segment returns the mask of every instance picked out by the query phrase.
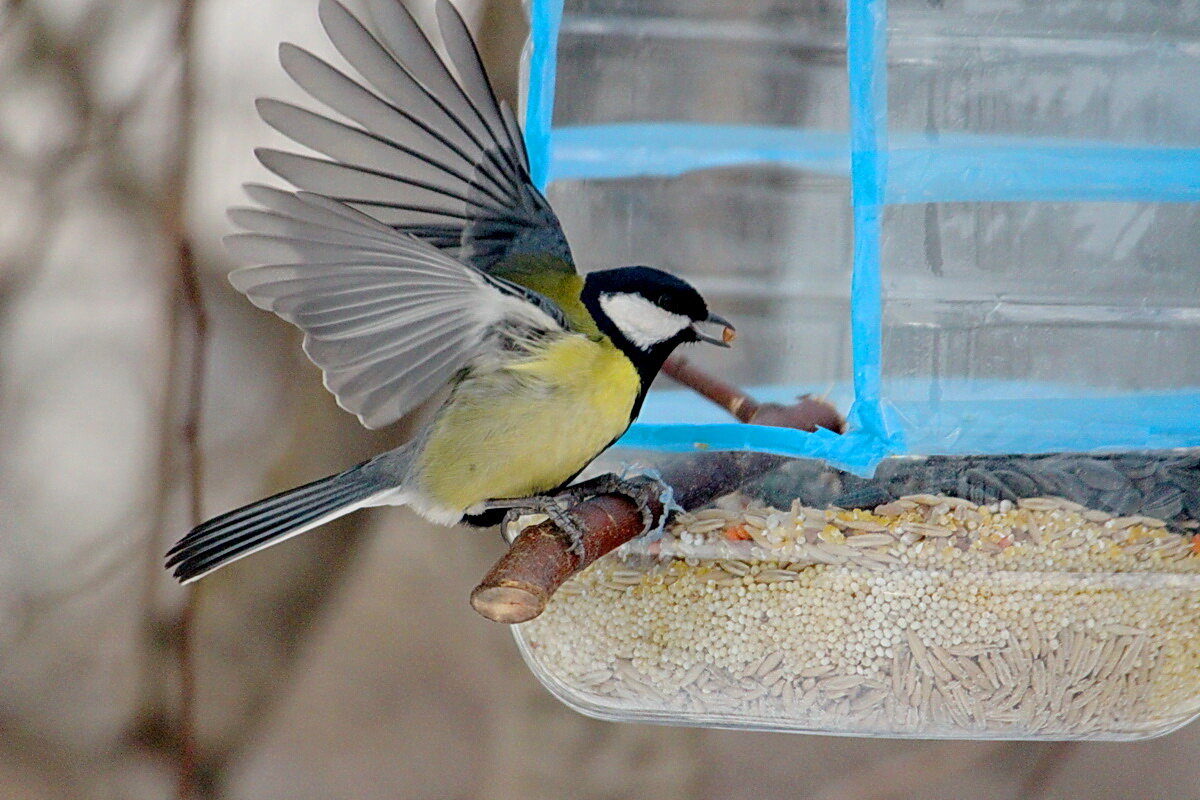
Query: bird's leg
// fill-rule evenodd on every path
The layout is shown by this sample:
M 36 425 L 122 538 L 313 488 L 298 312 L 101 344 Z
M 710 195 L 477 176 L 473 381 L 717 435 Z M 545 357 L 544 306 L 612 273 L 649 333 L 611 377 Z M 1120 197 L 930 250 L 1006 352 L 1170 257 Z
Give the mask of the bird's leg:
M 502 531 L 507 531 L 509 525 L 522 515 L 534 513 L 544 513 L 568 539 L 570 552 L 582 557 L 584 553 L 585 528 L 570 510 L 572 506 L 599 495 L 614 494 L 626 497 L 636 505 L 642 517 L 645 531 L 655 524 L 654 514 L 650 507 L 650 501 L 662 499 L 665 485 L 656 479 L 644 476 L 623 478 L 610 472 L 584 482 L 566 487 L 555 495 L 542 495 L 520 498 L 490 500 L 482 503 L 474 513 L 503 509 L 507 510 L 502 523 Z
M 570 543 L 570 550 L 578 555 L 583 555 L 582 544 L 585 531 L 568 508 L 576 502 L 572 496 L 537 495 L 529 497 L 491 500 L 483 502 L 473 513 L 477 515 L 491 511 L 503 509 L 507 511 L 501 523 L 502 534 L 506 534 L 511 524 L 516 522 L 519 517 L 530 514 L 545 514 L 567 537 Z

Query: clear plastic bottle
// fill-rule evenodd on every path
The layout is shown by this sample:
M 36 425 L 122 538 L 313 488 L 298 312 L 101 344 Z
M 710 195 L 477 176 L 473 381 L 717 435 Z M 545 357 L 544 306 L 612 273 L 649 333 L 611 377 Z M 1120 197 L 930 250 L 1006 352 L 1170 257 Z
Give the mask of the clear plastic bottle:
M 544 132 L 549 189 L 582 267 L 642 262 L 684 274 L 740 329 L 735 355 L 696 351 L 700 364 L 777 402 L 808 390 L 854 401 L 846 436 L 736 426 L 686 392 L 653 392 L 624 444 L 650 465 L 689 456 L 701 471 L 731 448 L 793 455 L 753 481 L 734 480 L 716 507 L 689 510 L 661 540 L 632 543 L 568 584 L 543 617 L 521 627 L 517 637 L 534 671 L 566 703 L 601 717 L 866 735 L 1004 738 L 1135 738 L 1168 732 L 1200 712 L 1196 523 L 1200 518 L 1200 264 L 1194 256 L 1200 230 L 1200 2 L 968 0 L 703 0 L 566 0 L 560 27 L 533 26 L 558 47 L 553 110 L 531 108 L 530 129 Z M 546 69 L 531 69 L 530 93 L 546 96 Z

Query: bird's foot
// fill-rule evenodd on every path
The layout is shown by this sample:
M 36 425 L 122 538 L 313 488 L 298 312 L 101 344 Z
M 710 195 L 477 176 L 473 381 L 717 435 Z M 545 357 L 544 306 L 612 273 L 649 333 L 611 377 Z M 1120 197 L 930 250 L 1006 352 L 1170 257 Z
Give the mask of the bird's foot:
M 567 539 L 569 551 L 581 557 L 584 553 L 585 528 L 571 507 L 596 496 L 608 494 L 620 495 L 635 503 L 642 518 L 644 530 L 650 530 L 656 522 L 656 516 L 651 507 L 651 501 L 661 501 L 665 486 L 656 479 L 644 476 L 626 478 L 610 473 L 566 487 L 555 495 L 542 495 L 520 498 L 486 501 L 474 513 L 479 514 L 502 509 L 506 511 L 500 528 L 505 534 L 520 517 L 531 514 L 545 514 Z
M 582 524 L 569 508 L 578 501 L 573 495 L 565 494 L 556 496 L 543 495 L 512 499 L 490 500 L 481 505 L 478 514 L 501 509 L 507 510 L 500 525 L 502 533 L 508 539 L 509 533 L 520 517 L 535 514 L 544 514 L 567 537 L 570 551 L 579 556 L 583 556 L 583 542 L 585 530 Z
M 606 473 L 589 480 L 566 487 L 560 495 L 569 495 L 574 503 L 600 495 L 613 494 L 625 497 L 636 505 L 643 522 L 643 532 L 651 530 L 658 521 L 651 506 L 652 502 L 662 503 L 665 492 L 669 491 L 668 487 L 658 479 L 644 475 L 625 477 L 612 473 Z

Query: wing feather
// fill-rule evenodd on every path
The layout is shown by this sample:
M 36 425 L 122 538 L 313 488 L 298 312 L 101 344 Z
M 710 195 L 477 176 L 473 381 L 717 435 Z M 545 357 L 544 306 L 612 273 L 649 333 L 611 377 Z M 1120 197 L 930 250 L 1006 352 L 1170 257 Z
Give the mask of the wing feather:
M 448 135 L 413 112 L 413 106 L 423 105 L 416 100 L 424 95 L 414 95 L 413 101 L 407 105 L 397 105 L 382 98 L 318 57 L 294 45 L 284 43 L 280 49 L 280 61 L 285 71 L 307 93 L 324 105 L 355 122 L 365 129 L 429 155 L 440 161 L 457 164 L 464 169 L 472 169 L 474 160 L 469 153 L 473 150 L 472 142 L 461 133 Z M 446 127 L 441 110 L 430 104 L 434 111 L 434 119 Z
M 556 216 L 529 176 L 528 154 L 510 107 L 498 102 L 468 28 L 457 10 L 445 0 L 437 2 L 437 21 L 449 58 L 445 62 L 400 0 L 368 0 L 374 33 L 337 0 L 320 0 L 320 20 L 335 47 L 360 78 L 354 78 L 297 46 L 280 47 L 280 63 L 301 88 L 346 121 L 269 99 L 257 104 L 263 119 L 290 139 L 321 154 L 325 159 L 267 149 L 257 152 L 264 166 L 297 187 L 337 199 L 400 232 L 412 234 L 486 272 L 505 274 L 505 263 L 518 255 L 548 256 L 547 268 L 575 272 L 570 251 Z M 271 205 L 288 202 L 259 191 L 267 208 L 288 213 Z
M 342 163 L 369 163 L 381 172 L 403 176 L 407 180 L 426 185 L 436 185 L 440 183 L 460 197 L 472 196 L 471 177 L 452 166 L 388 138 L 334 120 L 290 104 L 261 98 L 256 105 L 261 118 L 271 126 L 291 139 Z M 506 199 L 489 186 L 476 186 L 477 191 L 490 200 L 489 207 L 503 208 Z
M 502 145 L 500 151 L 509 160 L 517 150 L 523 151 L 524 147 L 511 138 L 476 45 L 461 15 L 450 2 L 438 2 L 435 9 L 439 28 L 464 95 L 487 129 L 491 141 Z M 518 166 L 515 162 L 510 161 L 510 166 Z
M 231 217 L 249 231 L 226 238 L 229 249 L 254 265 L 233 272 L 229 280 L 255 304 L 278 314 L 304 331 L 304 350 L 323 371 L 325 382 L 342 407 L 356 414 L 366 427 L 382 427 L 423 402 L 474 361 L 499 346 L 496 337 L 520 327 L 536 331 L 562 331 L 562 313 L 544 297 L 512 285 L 450 257 L 429 244 L 393 229 L 339 202 L 308 193 L 291 194 L 256 186 L 250 193 L 269 210 L 233 209 Z

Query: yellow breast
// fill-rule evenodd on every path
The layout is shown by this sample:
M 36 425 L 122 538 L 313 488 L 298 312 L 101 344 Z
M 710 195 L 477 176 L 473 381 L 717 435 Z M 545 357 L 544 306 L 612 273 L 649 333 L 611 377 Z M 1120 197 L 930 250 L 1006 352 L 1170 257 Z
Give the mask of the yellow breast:
M 640 388 L 640 377 L 631 362 L 606 340 L 571 333 L 533 351 L 530 356 L 485 374 L 470 376 L 460 384 L 435 421 L 418 460 L 417 484 L 430 502 L 461 511 L 484 500 L 532 496 L 556 488 L 579 471 L 626 429 Z

